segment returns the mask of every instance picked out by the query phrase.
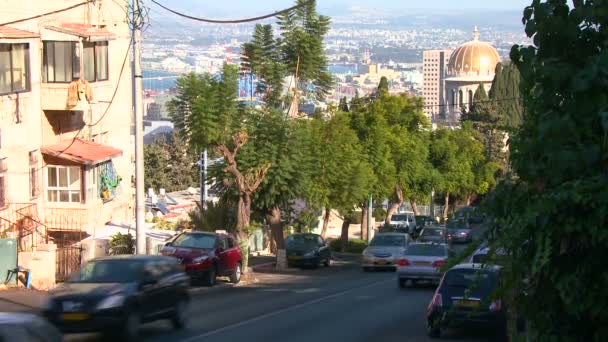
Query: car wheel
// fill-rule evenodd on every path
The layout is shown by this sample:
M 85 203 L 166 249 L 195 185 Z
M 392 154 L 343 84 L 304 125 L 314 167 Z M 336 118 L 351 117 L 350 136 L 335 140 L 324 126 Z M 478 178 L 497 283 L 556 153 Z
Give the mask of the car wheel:
M 216 282 L 217 272 L 217 271 L 215 266 L 208 271 L 206 275 L 205 282 L 204 282 L 206 286 L 210 287 L 214 286 Z
M 177 302 L 171 320 L 173 327 L 178 330 L 185 328 L 187 324 L 188 315 L 187 311 L 188 307 L 188 299 L 183 298 Z
M 124 341 L 134 341 L 138 340 L 139 331 L 141 323 L 141 316 L 138 311 L 134 310 L 130 311 L 126 318 L 124 327 L 122 337 Z
M 239 261 L 230 276 L 230 282 L 234 284 L 238 284 L 239 283 L 241 279 L 242 273 L 241 263 Z
M 427 322 L 427 333 L 428 337 L 435 339 L 440 338 L 441 336 L 441 328 L 438 321 L 434 319 L 428 319 Z

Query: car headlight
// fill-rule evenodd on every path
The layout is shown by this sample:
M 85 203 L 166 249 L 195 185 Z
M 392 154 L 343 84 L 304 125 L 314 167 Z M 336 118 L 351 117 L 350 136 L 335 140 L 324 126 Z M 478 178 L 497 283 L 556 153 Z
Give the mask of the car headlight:
M 120 294 L 116 294 L 118 295 L 112 295 L 104 299 L 97 305 L 96 309 L 100 310 L 105 309 L 107 309 L 119 307 L 123 305 L 125 301 L 125 296 Z
M 304 254 L 304 257 L 314 257 L 316 255 L 317 251 L 315 250 L 308 252 Z
M 206 256 L 201 256 L 193 259 L 192 262 L 196 264 L 199 264 L 204 262 L 208 260 L 209 258 L 209 256 L 204 255 Z

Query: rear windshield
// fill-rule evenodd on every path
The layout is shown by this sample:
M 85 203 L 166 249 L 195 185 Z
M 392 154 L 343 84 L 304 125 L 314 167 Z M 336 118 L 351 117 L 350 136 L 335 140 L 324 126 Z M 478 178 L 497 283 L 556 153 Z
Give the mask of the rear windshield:
M 492 291 L 497 285 L 498 278 L 497 273 L 489 271 L 468 269 L 454 269 L 447 272 L 444 279 L 445 286 L 456 288 L 472 288 L 472 287 L 488 291 Z
M 446 247 L 442 245 L 420 244 L 416 244 L 414 245 L 410 245 L 406 251 L 404 255 L 417 256 L 446 256 L 447 254 Z
M 288 247 L 303 246 L 314 246 L 318 245 L 319 240 L 317 235 L 292 235 L 286 238 L 286 244 Z
M 126 283 L 138 281 L 142 277 L 144 266 L 144 261 L 138 260 L 119 259 L 115 260 L 106 260 L 90 261 L 76 274 L 68 282 L 77 283 Z
M 372 240 L 370 244 L 370 246 L 403 246 L 406 244 L 406 240 L 405 236 L 393 235 L 376 235 Z
M 442 229 L 424 229 L 421 234 L 423 236 L 443 236 L 444 234 L 444 230 Z
M 393 215 L 391 219 L 391 221 L 405 222 L 409 220 L 407 220 L 407 215 Z
M 486 262 L 487 258 L 487 255 L 485 254 L 477 254 L 472 257 L 472 263 L 478 263 L 482 264 Z
M 216 239 L 215 236 L 206 234 L 182 234 L 175 238 L 172 243 L 172 246 L 177 247 L 189 248 L 210 249 L 215 247 L 215 243 Z

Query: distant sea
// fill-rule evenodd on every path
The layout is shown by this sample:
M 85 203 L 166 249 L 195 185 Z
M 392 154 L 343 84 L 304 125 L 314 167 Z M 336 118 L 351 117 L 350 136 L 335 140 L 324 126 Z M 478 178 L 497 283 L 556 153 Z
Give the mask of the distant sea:
M 161 91 L 166 91 L 170 89 L 175 87 L 176 81 L 180 75 L 176 73 L 167 72 L 163 71 L 151 70 L 147 70 L 143 69 L 143 85 L 144 89 L 148 90 Z
M 180 74 L 163 71 L 153 70 L 149 70 L 143 69 L 143 86 L 145 90 L 166 91 L 175 87 L 176 81 Z M 332 64 L 328 66 L 328 70 L 333 74 L 357 74 L 358 69 L 356 64 Z

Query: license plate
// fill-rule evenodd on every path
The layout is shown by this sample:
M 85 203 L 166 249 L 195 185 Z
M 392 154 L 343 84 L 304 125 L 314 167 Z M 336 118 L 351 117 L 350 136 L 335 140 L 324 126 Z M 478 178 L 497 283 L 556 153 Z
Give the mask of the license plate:
M 303 258 L 300 256 L 289 256 L 288 259 L 291 260 L 299 260 Z
M 458 306 L 463 307 L 471 308 L 475 308 L 479 307 L 479 301 L 465 300 L 456 300 L 455 304 Z
M 381 265 L 386 265 L 387 263 L 387 261 L 383 259 L 379 259 L 381 260 L 377 260 L 376 263 L 376 264 Z
M 82 321 L 88 319 L 88 314 L 80 313 L 67 313 L 62 315 L 62 319 L 65 321 Z

